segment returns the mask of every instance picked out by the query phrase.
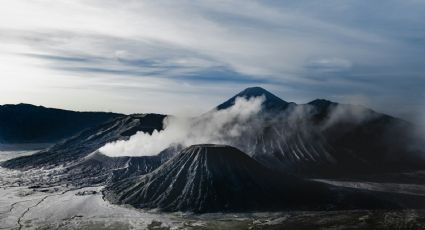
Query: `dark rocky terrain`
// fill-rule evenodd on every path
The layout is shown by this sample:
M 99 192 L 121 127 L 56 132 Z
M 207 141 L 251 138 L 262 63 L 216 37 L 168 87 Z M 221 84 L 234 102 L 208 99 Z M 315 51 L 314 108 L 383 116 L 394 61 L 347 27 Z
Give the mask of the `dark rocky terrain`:
M 103 185 L 103 184 L 146 174 L 154 170 L 173 157 L 181 147 L 175 146 L 162 151 L 158 155 L 150 156 L 139 156 L 109 157 L 97 151 L 85 157 L 81 160 L 67 167 L 65 171 L 60 173 L 62 182 L 70 183 L 79 186 L 86 186 Z
M 95 112 L 78 112 L 60 109 L 48 108 L 41 106 L 36 106 L 28 104 L 19 104 L 15 105 L 0 105 L 0 143 L 52 143 L 69 137 L 83 130 L 106 122 L 115 118 L 124 116 L 125 115 L 115 113 Z
M 395 202 L 391 199 L 384 199 L 378 194 L 338 188 L 319 183 L 303 180 L 299 178 L 267 169 L 244 153 L 233 147 L 206 144 L 208 145 L 194 145 L 183 150 L 176 156 L 151 173 L 135 178 L 128 178 L 113 182 L 106 188 L 105 197 L 114 203 L 123 204 L 129 204 L 137 208 L 155 208 L 164 211 L 220 212 L 225 211 L 255 211 L 288 210 L 324 210 L 370 208 L 400 208 L 400 203 Z M 424 205 L 423 198 L 420 205 Z
M 289 171 L 300 175 L 313 176 L 349 176 L 378 173 L 400 172 L 425 169 L 425 141 L 423 137 L 413 135 L 415 126 L 403 120 L 379 113 L 367 108 L 355 105 L 341 104 L 321 99 L 315 100 L 306 104 L 298 104 L 285 102 L 269 92 L 259 87 L 255 87 L 244 90 L 228 101 L 218 106 L 217 109 L 224 109 L 234 103 L 236 96 L 248 98 L 265 95 L 262 112 L 245 125 L 253 127 L 248 132 L 228 142 L 239 148 L 267 167 L 287 172 Z
M 94 152 L 107 143 L 118 140 L 125 140 L 139 131 L 151 133 L 155 130 L 162 130 L 162 122 L 165 117 L 164 115 L 154 114 L 145 114 L 143 115 L 131 115 L 118 117 L 110 121 L 84 131 L 55 145 L 48 149 L 40 151 L 34 155 L 16 158 L 2 163 L 2 167 L 25 170 L 33 168 L 42 168 L 40 167 L 50 168 L 61 165 L 71 165 L 81 160 L 88 155 Z

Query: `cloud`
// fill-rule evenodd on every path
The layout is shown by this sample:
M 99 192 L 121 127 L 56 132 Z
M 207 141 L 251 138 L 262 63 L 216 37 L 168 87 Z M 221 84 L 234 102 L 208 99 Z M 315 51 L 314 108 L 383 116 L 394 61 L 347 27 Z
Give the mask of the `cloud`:
M 125 1 L 111 0 L 97 1 L 67 0 L 44 1 L 29 0 L 8 2 L 0 10 L 0 50 L 9 50 L 0 54 L 5 65 L 25 67 L 24 71 L 4 67 L 0 69 L 4 73 L 0 79 L 0 85 L 6 85 L 10 81 L 26 82 L 29 78 L 38 82 L 35 86 L 23 84 L 20 91 L 16 91 L 6 99 L 0 99 L 0 103 L 23 101 L 74 108 L 77 102 L 64 105 L 64 101 L 72 101 L 71 95 L 84 93 L 85 97 L 96 96 L 96 101 L 101 101 L 101 94 L 117 97 L 115 92 L 126 95 L 125 100 L 117 100 L 110 109 L 120 112 L 132 112 L 133 104 L 123 105 L 132 101 L 131 96 L 138 98 L 148 96 L 123 89 L 139 87 L 140 92 L 147 88 L 161 92 L 167 92 L 170 97 L 154 95 L 164 103 L 180 104 L 177 94 L 195 94 L 208 88 L 208 96 L 199 97 L 196 103 L 207 108 L 213 106 L 212 102 L 233 93 L 235 88 L 257 84 L 273 89 L 286 99 L 300 102 L 317 97 L 335 99 L 360 94 L 370 98 L 372 106 L 386 110 L 395 100 L 399 104 L 411 104 L 406 110 L 413 112 L 422 106 L 417 96 L 424 90 L 417 86 L 425 85 L 424 72 L 425 35 L 422 29 L 425 18 L 425 8 L 420 1 L 388 1 L 384 2 L 327 0 L 320 3 L 312 1 L 216 1 Z M 144 103 L 145 111 L 173 113 L 173 110 L 156 108 L 152 103 Z M 48 93 L 51 87 L 68 87 L 69 95 Z M 90 88 L 91 93 L 79 91 L 81 87 Z M 83 104 L 82 109 L 95 109 L 89 104 Z M 52 101 L 53 96 L 62 99 L 62 103 Z M 395 95 L 398 99 L 389 101 L 384 99 Z
M 316 59 L 312 60 L 307 63 L 306 67 L 312 69 L 313 71 L 326 72 L 333 72 L 344 71 L 351 68 L 352 67 L 352 63 L 348 60 L 340 58 L 322 58 L 320 59 Z
M 337 106 L 333 106 L 330 110 L 330 112 L 322 128 L 325 129 L 330 127 L 338 123 L 345 123 L 359 124 L 364 123 L 380 116 L 381 115 L 377 113 L 362 106 L 338 104 Z
M 214 110 L 209 112 L 198 118 L 167 117 L 164 123 L 163 131 L 155 131 L 151 134 L 140 132 L 130 137 L 130 140 L 121 140 L 107 144 L 98 150 L 107 156 L 144 156 L 155 155 L 168 147 L 180 145 L 186 147 L 195 144 L 232 144 L 230 141 L 235 138 L 241 137 L 242 133 L 246 132 L 249 127 L 246 123 L 260 112 L 264 97 L 258 97 L 249 99 L 241 98 L 237 98 L 233 106 L 224 110 Z

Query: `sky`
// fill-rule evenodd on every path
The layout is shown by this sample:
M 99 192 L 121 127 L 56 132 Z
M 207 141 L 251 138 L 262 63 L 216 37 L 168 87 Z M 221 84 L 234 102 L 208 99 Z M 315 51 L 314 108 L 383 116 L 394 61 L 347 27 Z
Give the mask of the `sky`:
M 279 1 L 265 0 L 201 1 L 85 0 L 3 0 L 0 11 L 0 104 L 28 103 L 53 107 L 86 111 L 109 111 L 127 113 L 152 112 L 170 114 L 197 114 L 210 109 L 247 87 L 261 86 L 287 101 L 305 103 L 317 98 L 324 98 L 343 103 L 361 104 L 382 112 L 425 124 L 425 0 L 375 0 L 333 0 L 313 1 L 285 0 Z

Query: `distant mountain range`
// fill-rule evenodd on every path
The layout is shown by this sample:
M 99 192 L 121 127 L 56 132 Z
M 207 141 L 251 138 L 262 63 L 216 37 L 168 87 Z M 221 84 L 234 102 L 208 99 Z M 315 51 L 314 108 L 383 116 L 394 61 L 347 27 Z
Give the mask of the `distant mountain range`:
M 423 152 L 425 148 L 415 147 L 424 145 L 423 138 L 410 135 L 414 125 L 407 122 L 360 106 L 341 104 L 321 99 L 314 100 L 306 104 L 297 104 L 285 101 L 260 87 L 252 87 L 244 90 L 215 108 L 221 110 L 231 107 L 235 102 L 236 98 L 241 97 L 248 99 L 253 97 L 264 96 L 263 109 L 253 120 L 244 124 L 249 127 L 250 123 L 255 123 L 256 127 L 239 136 L 229 138 L 228 143 L 242 150 L 259 162 L 268 167 L 276 170 L 314 176 L 360 174 L 376 172 L 387 172 L 417 169 L 424 167 Z M 45 130 L 45 137 L 51 136 L 62 137 L 67 133 L 78 132 L 77 127 L 83 127 L 76 125 L 69 131 L 59 131 L 73 124 L 70 117 L 77 116 L 75 123 L 93 127 L 79 134 L 35 155 L 14 159 L 2 164 L 7 167 L 16 168 L 47 167 L 75 161 L 90 154 L 109 142 L 117 140 L 127 139 L 138 131 L 149 132 L 162 129 L 162 121 L 167 116 L 155 114 L 126 116 L 117 114 L 93 113 L 82 113 L 34 107 L 27 105 L 16 106 L 24 108 L 19 114 L 26 114 L 31 118 L 33 111 L 44 110 L 58 123 L 61 118 L 60 114 L 64 114 L 66 122 L 61 127 L 52 125 L 52 134 Z M 38 118 L 33 125 L 28 119 L 31 132 L 37 133 L 35 128 L 41 124 L 42 116 L 38 114 Z M 83 116 L 98 117 L 95 121 L 89 120 L 79 123 Z M 24 128 L 20 127 L 16 132 L 23 136 L 28 135 L 23 132 Z M 104 118 L 107 122 L 100 124 L 100 118 Z
M 53 143 L 76 134 L 83 130 L 106 122 L 114 118 L 123 116 L 123 114 L 99 112 L 78 112 L 60 109 L 48 108 L 41 106 L 36 106 L 28 104 L 19 104 L 15 105 L 0 105 L 0 144 L 4 143 L 8 144 L 13 143 Z
M 210 113 L 231 108 L 239 98 L 249 99 L 260 96 L 264 98 L 260 112 L 242 124 L 247 127 L 240 135 L 228 135 L 225 146 L 206 143 L 190 146 L 172 145 L 153 156 L 133 156 L 111 157 L 103 154 L 98 150 L 108 143 L 119 140 L 127 140 L 138 132 L 152 133 L 163 129 L 163 121 L 168 116 L 157 114 L 142 114 L 128 115 L 97 113 L 88 113 L 89 117 L 99 115 L 98 119 L 84 121 L 70 131 L 60 131 L 83 118 L 78 116 L 85 113 L 56 110 L 45 112 L 56 119 L 54 123 L 60 123 L 62 114 L 67 114 L 67 124 L 52 126 L 38 138 L 24 139 L 26 129 L 19 126 L 16 131 L 24 140 L 58 140 L 74 133 L 74 135 L 58 142 L 53 146 L 32 155 L 15 158 L 1 163 L 2 167 L 23 170 L 42 168 L 49 169 L 61 166 L 50 178 L 57 178 L 48 183 L 61 183 L 82 186 L 105 185 L 105 197 L 114 203 L 129 204 L 138 208 L 156 208 L 167 211 L 189 211 L 200 212 L 296 209 L 333 209 L 374 208 L 425 207 L 425 200 L 412 196 L 377 193 L 338 188 L 316 182 L 307 181 L 301 178 L 353 178 L 362 175 L 382 175 L 388 173 L 402 173 L 425 169 L 424 138 L 412 135 L 413 125 L 403 120 L 379 113 L 361 106 L 340 104 L 319 98 L 306 104 L 287 102 L 260 87 L 253 87 L 244 90 L 215 108 Z M 26 120 L 36 136 L 36 126 L 48 120 L 39 114 L 34 124 Z M 26 105 L 19 113 L 29 118 L 36 108 Z M 196 118 L 196 122 L 208 122 L 204 114 Z M 423 178 L 412 178 L 417 183 L 423 183 Z M 23 120 L 16 117 L 7 120 Z M 78 117 L 74 122 L 72 116 Z M 105 118 L 103 123 L 99 117 Z

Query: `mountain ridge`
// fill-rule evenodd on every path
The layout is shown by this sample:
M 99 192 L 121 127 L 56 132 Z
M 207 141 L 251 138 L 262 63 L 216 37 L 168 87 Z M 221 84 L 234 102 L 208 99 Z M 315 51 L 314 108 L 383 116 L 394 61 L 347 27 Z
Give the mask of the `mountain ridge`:
M 45 167 L 47 168 L 57 166 L 61 164 L 68 164 L 77 161 L 102 147 L 107 143 L 119 140 L 125 140 L 139 131 L 151 133 L 155 130 L 162 130 L 162 121 L 167 116 L 159 114 L 146 114 L 142 115 L 131 115 L 119 117 L 107 122 L 85 130 L 79 134 L 57 143 L 51 147 L 29 156 L 15 158 L 1 163 L 2 167 L 18 169 L 27 169 Z
M 16 105 L 12 104 L 0 105 L 0 143 L 41 143 L 56 142 L 65 138 L 67 138 L 83 130 L 100 124 L 117 117 L 123 116 L 123 114 L 102 112 L 80 112 L 53 108 L 49 108 L 42 106 L 21 103 Z
M 267 110 L 283 110 L 293 103 L 291 102 L 287 102 L 261 87 L 249 87 L 240 92 L 221 104 L 216 107 L 217 110 L 221 110 L 226 109 L 234 105 L 236 100 L 236 98 L 241 97 L 247 99 L 263 96 L 265 97 L 265 101 L 263 103 L 264 108 Z
M 284 101 L 260 87 L 251 87 L 237 94 L 222 104 L 224 108 L 231 105 L 238 96 L 252 97 L 264 94 L 269 105 L 259 116 L 252 120 L 254 128 L 249 128 L 250 122 L 241 125 L 247 125 L 248 129 L 239 136 L 229 137 L 230 144 L 240 149 L 269 168 L 281 170 L 303 175 L 330 176 L 364 173 L 398 172 L 404 170 L 424 168 L 420 156 L 422 150 L 411 149 L 412 138 L 408 134 L 411 125 L 389 116 L 375 112 L 364 107 L 341 104 L 322 99 L 317 99 L 305 104 L 297 104 Z M 1 164 L 5 167 L 20 169 L 27 169 L 35 167 L 48 167 L 74 161 L 95 151 L 106 143 L 118 140 L 126 140 L 138 131 L 149 132 L 156 130 L 162 130 L 164 115 L 147 114 L 149 115 L 133 115 L 123 116 L 81 133 L 35 155 L 13 159 Z M 416 145 L 421 146 L 420 141 L 414 140 Z M 201 115 L 197 122 L 203 122 Z

